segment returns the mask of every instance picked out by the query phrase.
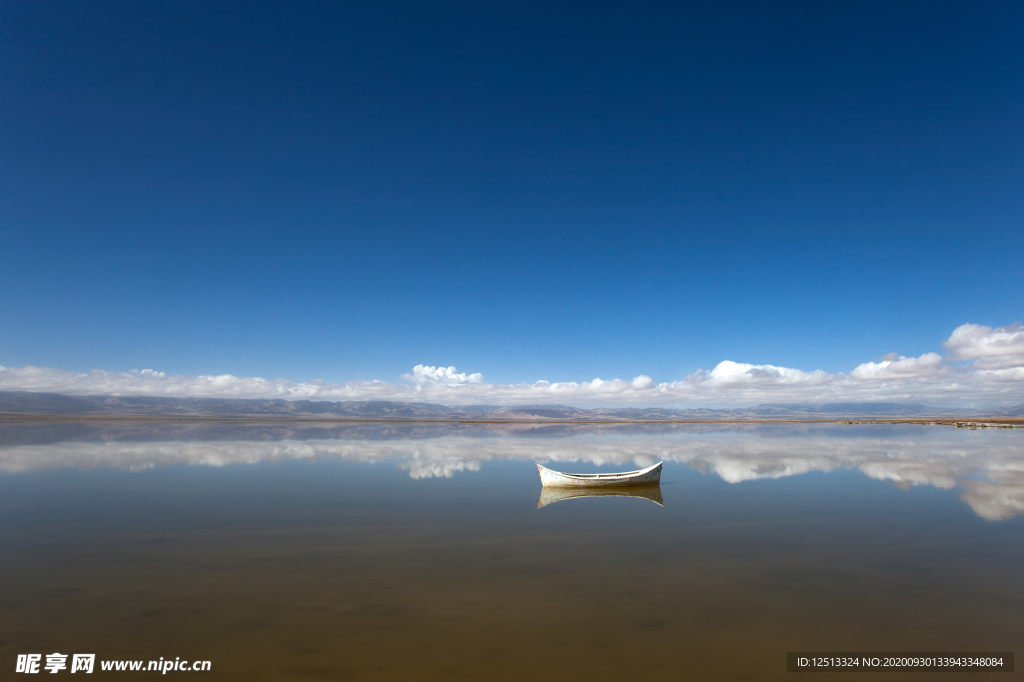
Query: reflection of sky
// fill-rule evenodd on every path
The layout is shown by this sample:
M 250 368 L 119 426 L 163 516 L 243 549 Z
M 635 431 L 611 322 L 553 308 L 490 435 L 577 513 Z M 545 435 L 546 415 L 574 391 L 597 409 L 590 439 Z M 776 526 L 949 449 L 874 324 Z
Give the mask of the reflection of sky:
M 471 428 L 419 427 L 402 430 L 389 426 L 306 432 L 291 428 L 275 431 L 221 433 L 210 431 L 186 434 L 164 430 L 120 432 L 109 429 L 78 432 L 65 440 L 7 437 L 0 451 L 0 470 L 12 474 L 59 467 L 140 469 L 179 464 L 215 466 L 296 460 L 337 459 L 358 462 L 394 461 L 414 478 L 449 477 L 460 471 L 478 471 L 487 460 L 515 460 L 643 467 L 661 461 L 682 463 L 705 474 L 715 474 L 730 483 L 856 468 L 869 477 L 904 487 L 927 485 L 949 490 L 960 486 L 962 499 L 980 516 L 996 521 L 1024 513 L 1024 431 L 964 431 L 946 427 L 896 426 L 712 426 L 669 428 L 663 426 L 631 427 L 518 428 L 476 426 Z

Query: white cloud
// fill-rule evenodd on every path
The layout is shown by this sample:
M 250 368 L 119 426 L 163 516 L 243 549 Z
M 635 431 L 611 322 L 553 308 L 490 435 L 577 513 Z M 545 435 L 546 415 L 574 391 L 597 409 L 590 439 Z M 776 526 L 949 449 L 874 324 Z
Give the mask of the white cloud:
M 951 361 L 972 360 L 971 366 L 978 370 L 999 370 L 1024 366 L 1024 328 L 1019 321 L 1010 325 L 994 329 L 990 327 L 973 324 L 964 324 L 957 328 L 943 344 L 950 352 L 946 359 Z
M 421 385 L 441 385 L 454 386 L 472 383 L 483 383 L 483 375 L 479 373 L 470 374 L 458 373 L 456 367 L 452 366 L 446 367 L 440 367 L 421 365 L 415 365 L 412 374 L 402 374 L 401 379 Z
M 680 406 L 889 401 L 961 406 L 1009 405 L 1024 402 L 1024 329 L 1018 323 L 995 329 L 977 325 L 961 325 L 944 344 L 951 351 L 945 360 L 937 352 L 909 358 L 892 353 L 872 362 L 861 363 L 848 373 L 803 370 L 767 364 L 756 365 L 724 360 L 710 370 L 700 370 L 678 381 L 658 382 L 644 374 L 630 380 L 597 378 L 581 382 L 552 382 L 545 380 L 519 384 L 491 384 L 479 373 L 459 372 L 456 367 L 416 365 L 411 373 L 402 375 L 405 384 L 380 381 L 322 382 L 223 375 L 181 376 L 153 370 L 110 372 L 95 370 L 85 373 L 29 366 L 18 368 L 0 367 L 0 390 L 47 392 L 82 395 L 416 401 L 451 405 L 466 404 L 516 405 L 561 403 L 583 406 L 606 405 L 665 405 Z M 969 360 L 966 366 L 948 362 Z
M 933 376 L 942 373 L 945 368 L 942 356 L 932 351 L 916 358 L 909 358 L 892 354 L 884 357 L 878 362 L 869 362 L 858 365 L 850 374 L 851 378 L 868 380 L 877 379 L 894 379 Z
M 638 390 L 646 390 L 656 388 L 657 385 L 651 377 L 646 375 L 639 375 L 631 381 L 631 388 Z
M 828 383 L 834 376 L 820 370 L 805 372 L 797 369 L 767 365 L 753 365 L 733 362 L 727 360 L 720 363 L 709 373 L 701 377 L 707 386 L 714 387 L 747 386 L 756 385 L 773 386 L 796 385 L 818 385 Z

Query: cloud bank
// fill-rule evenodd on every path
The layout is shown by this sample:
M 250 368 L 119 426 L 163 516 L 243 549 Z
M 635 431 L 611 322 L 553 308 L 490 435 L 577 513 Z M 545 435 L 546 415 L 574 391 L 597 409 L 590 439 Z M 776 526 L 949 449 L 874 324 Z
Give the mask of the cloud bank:
M 86 373 L 29 366 L 18 368 L 0 367 L 0 390 L 89 395 L 329 400 L 378 400 L 428 402 L 448 405 L 473 404 L 517 405 L 536 404 L 677 406 L 750 405 L 763 403 L 894 402 L 925 402 L 936 405 L 967 406 L 1013 405 L 1024 401 L 1024 328 L 1020 322 L 997 328 L 967 323 L 957 328 L 943 344 L 948 354 L 926 353 L 918 357 L 906 357 L 891 353 L 874 361 L 861 363 L 848 373 L 803 370 L 773 365 L 755 365 L 725 360 L 710 370 L 700 370 L 680 380 L 659 382 L 646 375 L 626 379 L 510 384 L 488 384 L 481 374 L 460 372 L 454 367 L 419 365 L 400 377 L 405 383 L 391 383 L 379 380 L 336 383 L 223 375 L 181 376 L 148 369 L 119 372 L 96 370 Z

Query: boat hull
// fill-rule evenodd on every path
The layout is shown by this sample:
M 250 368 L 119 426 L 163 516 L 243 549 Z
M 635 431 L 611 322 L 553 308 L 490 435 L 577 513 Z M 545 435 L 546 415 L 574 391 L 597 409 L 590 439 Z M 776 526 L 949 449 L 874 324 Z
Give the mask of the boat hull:
M 572 474 L 559 472 L 537 465 L 543 487 L 579 487 L 596 488 L 659 485 L 663 462 L 659 462 L 655 465 L 642 470 L 612 474 Z

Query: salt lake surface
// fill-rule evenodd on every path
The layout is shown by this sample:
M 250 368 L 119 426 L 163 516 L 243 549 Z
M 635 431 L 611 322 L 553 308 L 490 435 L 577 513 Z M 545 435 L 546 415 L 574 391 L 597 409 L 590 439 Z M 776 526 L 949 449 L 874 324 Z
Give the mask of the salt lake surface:
M 12 677 L 18 653 L 89 652 L 101 659 L 204 659 L 213 662 L 210 673 L 167 673 L 207 679 L 482 680 L 728 679 L 777 680 L 905 679 L 909 673 L 786 673 L 786 651 L 1024 651 L 1024 430 L 978 430 L 916 425 L 545 425 L 66 422 L 0 422 L 0 667 Z M 648 465 L 665 459 L 660 497 L 543 500 L 534 461 L 567 471 L 616 471 Z M 1023 674 L 952 672 L 911 676 L 917 679 L 1019 679 Z M 148 678 L 154 673 L 102 673 L 98 677 Z

